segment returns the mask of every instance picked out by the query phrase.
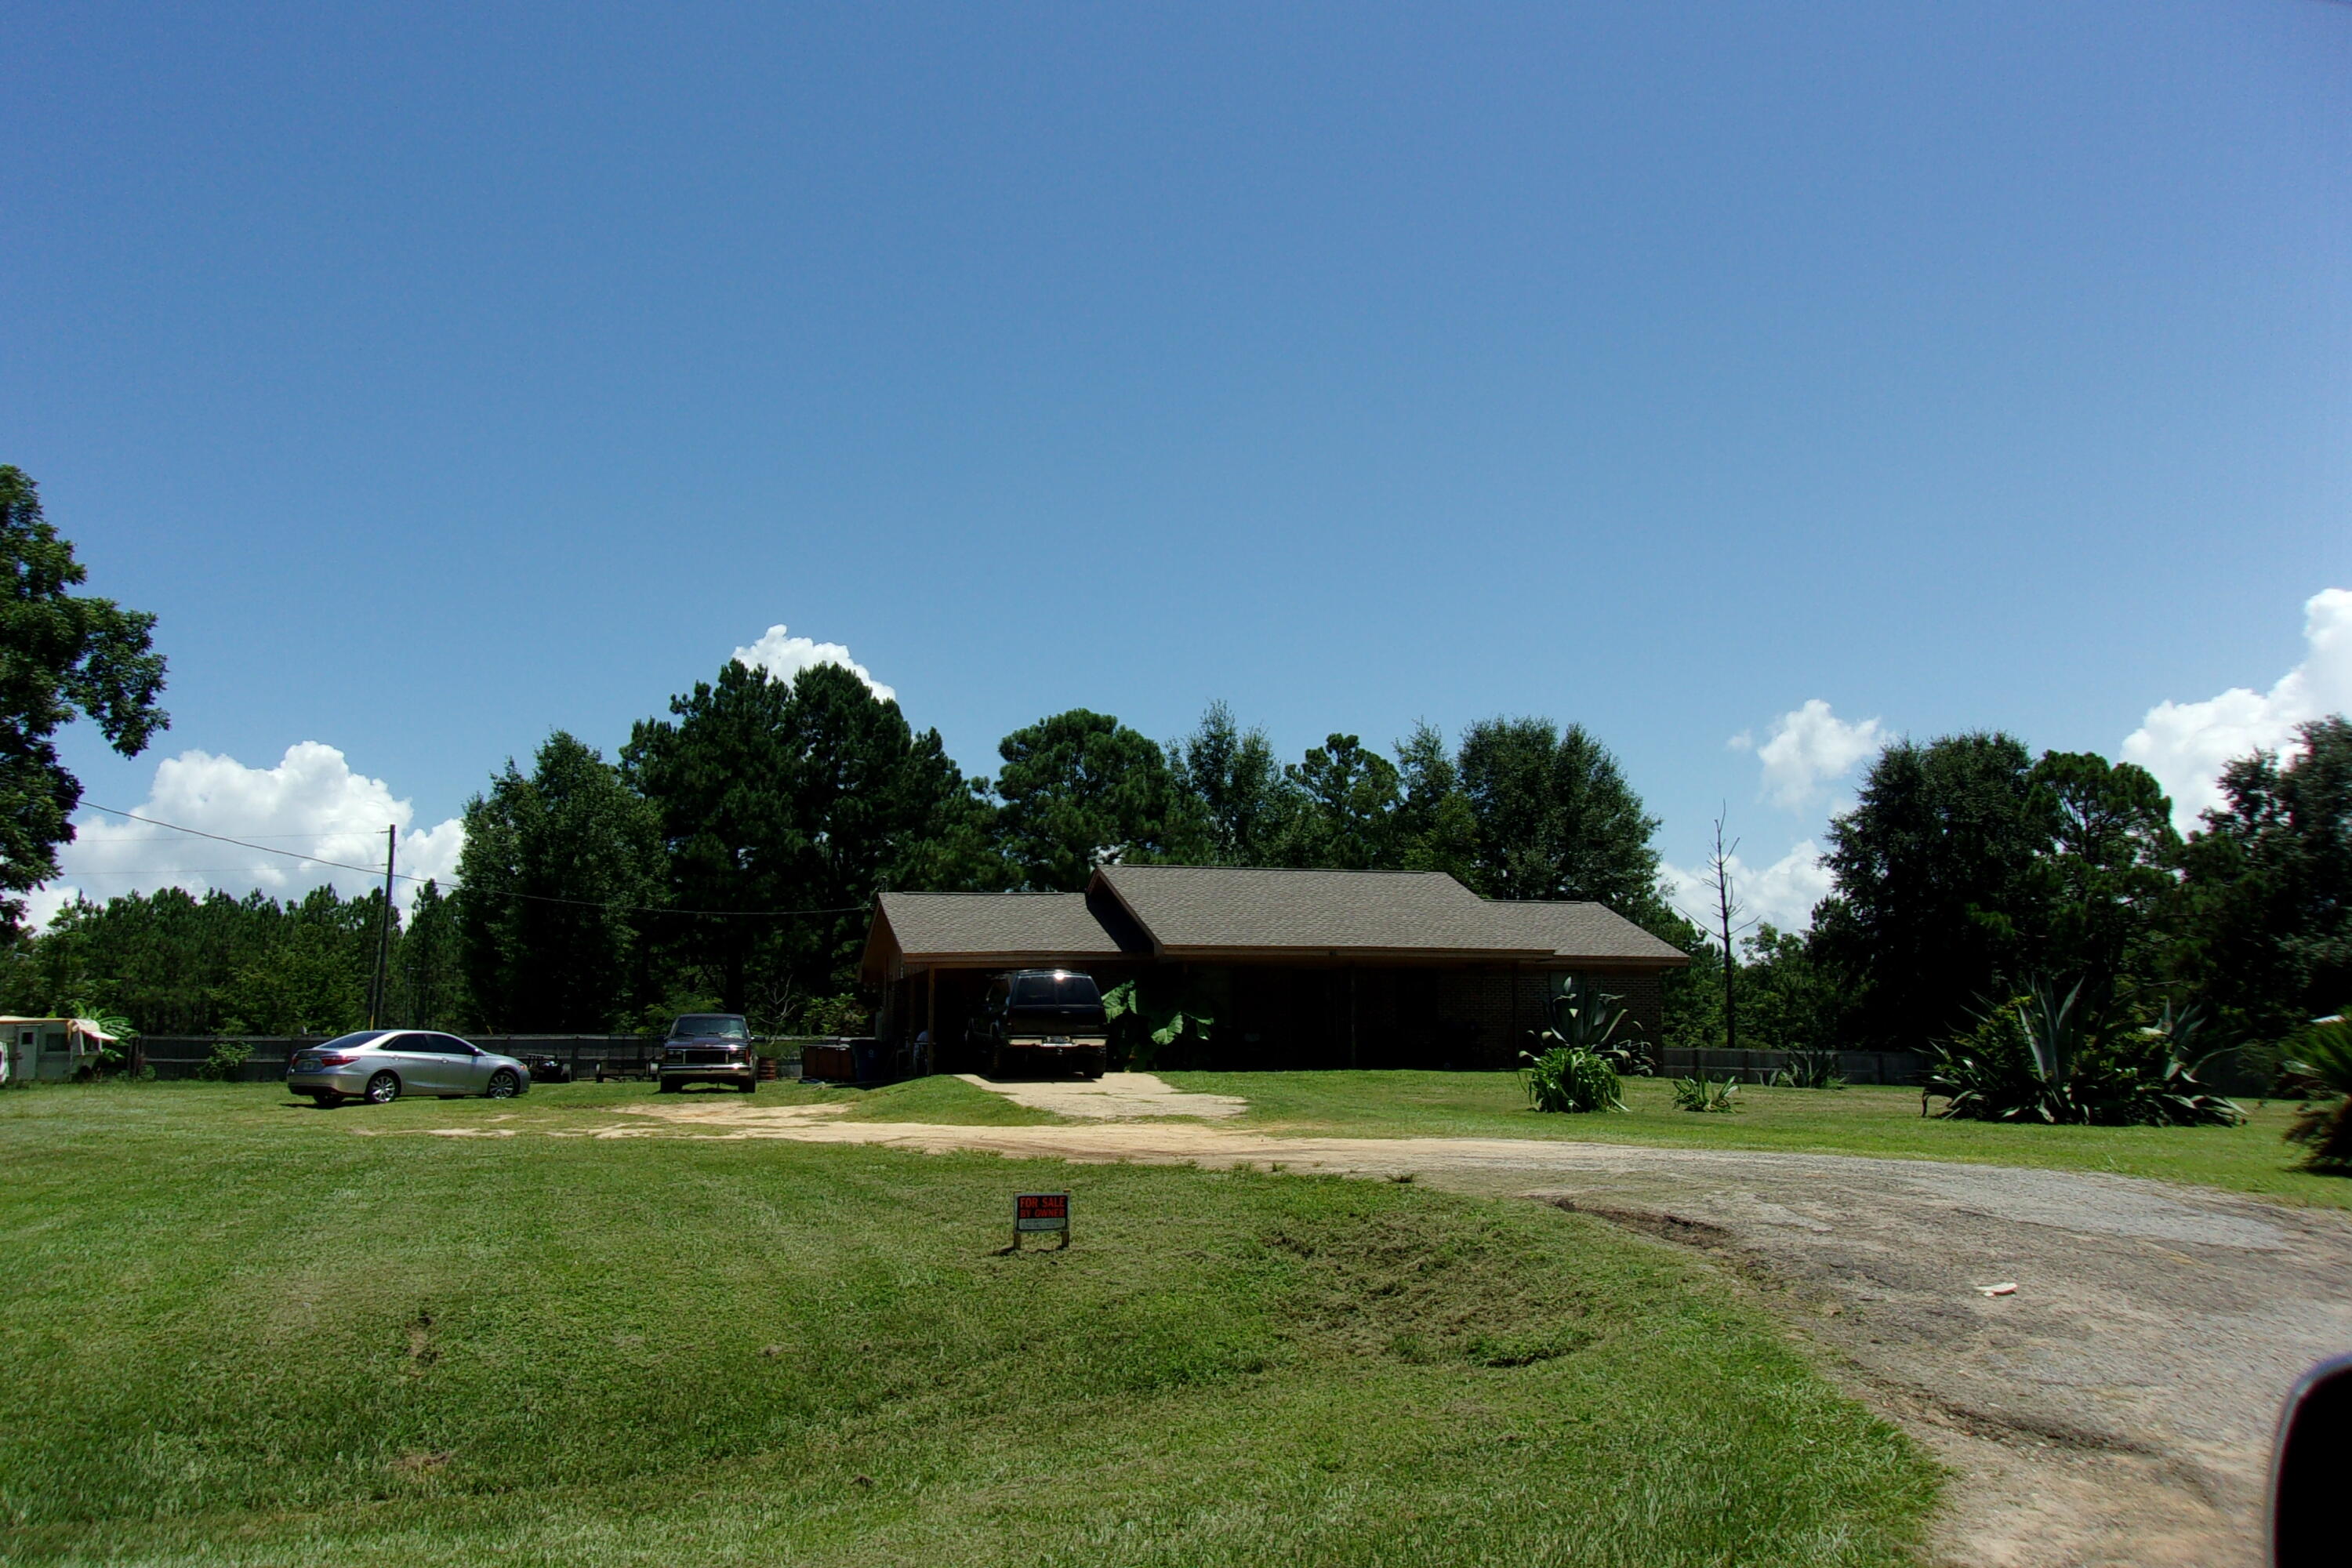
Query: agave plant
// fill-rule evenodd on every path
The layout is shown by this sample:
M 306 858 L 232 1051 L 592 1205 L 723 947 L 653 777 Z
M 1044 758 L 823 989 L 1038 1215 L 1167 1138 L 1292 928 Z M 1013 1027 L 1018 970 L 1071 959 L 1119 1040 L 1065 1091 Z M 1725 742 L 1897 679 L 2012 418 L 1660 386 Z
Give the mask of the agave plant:
M 2233 1049 L 2226 1045 L 2208 1045 L 2209 1029 L 2205 1015 L 2194 1005 L 2176 1011 L 2168 1002 L 2158 1022 L 2147 1032 L 2158 1048 L 2154 1062 L 2140 1068 L 2134 1092 L 2136 1123 L 2158 1125 L 2237 1125 L 2245 1120 L 2245 1112 L 2231 1100 L 2211 1092 L 2197 1077 L 2208 1064 Z
M 1839 1055 L 1835 1050 L 1799 1049 L 1790 1052 L 1786 1065 L 1774 1075 L 1774 1082 L 1780 1087 L 1818 1089 L 1842 1089 L 1847 1085 L 1841 1069 Z
M 1690 1111 L 1728 1113 L 1740 1109 L 1737 1099 L 1738 1080 L 1729 1074 L 1719 1079 L 1702 1070 L 1694 1076 L 1678 1079 L 1673 1085 L 1674 1100 L 1679 1109 Z
M 2201 1019 L 2192 1009 L 2176 1015 L 2168 1007 L 2162 1022 L 2135 1040 L 2102 1039 L 2084 1016 L 2080 983 L 2061 996 L 2053 985 L 2036 983 L 2028 995 L 1980 1015 L 1976 1029 L 1964 1039 L 1941 1047 L 1923 1085 L 1923 1114 L 1929 1098 L 1944 1097 L 1943 1118 L 2087 1125 L 2168 1125 L 2235 1124 L 2244 1119 L 2239 1107 L 2209 1090 L 2196 1075 L 2219 1051 L 2192 1054 L 2202 1032 Z
M 2315 1092 L 2284 1136 L 2305 1148 L 2305 1165 L 2311 1170 L 2352 1175 L 2352 1020 L 2340 1015 L 2315 1021 L 2295 1038 L 2286 1068 Z
M 1603 993 L 1587 977 L 1571 974 L 1564 983 L 1560 994 L 1551 1000 L 1552 1026 L 1536 1035 L 1538 1053 L 1522 1053 L 1522 1060 L 1531 1060 L 1553 1048 L 1583 1053 L 1599 1058 L 1621 1075 L 1649 1076 L 1653 1068 L 1631 1039 L 1619 1040 L 1620 1031 L 1632 1029 L 1630 1016 L 1618 995 Z
M 1538 1056 L 1522 1052 L 1521 1078 L 1533 1108 L 1540 1111 L 1578 1113 L 1624 1110 L 1618 1070 L 1597 1053 L 1556 1046 Z

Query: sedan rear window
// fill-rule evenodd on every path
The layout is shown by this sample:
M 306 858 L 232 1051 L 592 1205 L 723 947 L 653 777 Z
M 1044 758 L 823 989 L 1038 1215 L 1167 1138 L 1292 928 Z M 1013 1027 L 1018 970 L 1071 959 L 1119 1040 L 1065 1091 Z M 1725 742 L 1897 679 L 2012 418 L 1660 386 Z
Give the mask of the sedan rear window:
M 355 1031 L 337 1037 L 311 1049 L 349 1051 L 365 1047 L 384 1037 L 384 1031 Z

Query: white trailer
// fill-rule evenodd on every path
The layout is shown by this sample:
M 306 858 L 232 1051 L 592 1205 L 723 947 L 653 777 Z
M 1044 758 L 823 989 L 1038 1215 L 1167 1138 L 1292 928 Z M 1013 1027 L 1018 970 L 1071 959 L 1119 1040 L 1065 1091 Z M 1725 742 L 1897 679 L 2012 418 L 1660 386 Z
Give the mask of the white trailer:
M 73 1018 L 0 1016 L 0 1082 L 68 1081 L 97 1065 L 104 1046 L 116 1039 L 92 1020 Z

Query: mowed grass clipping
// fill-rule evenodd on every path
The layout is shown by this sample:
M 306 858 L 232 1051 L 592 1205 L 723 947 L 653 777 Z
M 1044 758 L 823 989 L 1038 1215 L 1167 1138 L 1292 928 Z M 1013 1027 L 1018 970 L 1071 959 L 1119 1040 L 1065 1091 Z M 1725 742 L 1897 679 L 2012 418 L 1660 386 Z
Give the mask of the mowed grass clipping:
M 1911 1562 L 1937 1475 L 1902 1437 L 1837 1394 L 1707 1267 L 1573 1214 L 1383 1184 L 1145 1167 L 1049 1165 L 691 1135 L 598 1108 L 611 1094 L 311 1110 L 263 1086 L 142 1086 L 0 1093 L 0 1559 L 16 1563 L 1055 1564 L 1854 1564 Z M 1004 1256 L 1013 1192 L 1071 1190 L 1076 1246 Z
M 1675 1108 L 1667 1079 L 1625 1079 L 1623 1113 L 1547 1114 L 1530 1110 L 1517 1073 L 1334 1070 L 1315 1072 L 1166 1072 L 1167 1081 L 1190 1091 L 1243 1096 L 1251 1103 L 1245 1116 L 1219 1125 L 1299 1135 L 1548 1138 L 1695 1147 L 1821 1152 L 2097 1171 L 2231 1189 L 2289 1204 L 2352 1208 L 2352 1179 L 2297 1169 L 2299 1151 L 2280 1137 L 2297 1109 L 2291 1104 L 2242 1101 L 2250 1121 L 2236 1128 L 2076 1127 L 1959 1121 L 1921 1117 L 1918 1089 L 1878 1085 L 1818 1091 L 1743 1084 L 1734 1114 L 1695 1113 Z

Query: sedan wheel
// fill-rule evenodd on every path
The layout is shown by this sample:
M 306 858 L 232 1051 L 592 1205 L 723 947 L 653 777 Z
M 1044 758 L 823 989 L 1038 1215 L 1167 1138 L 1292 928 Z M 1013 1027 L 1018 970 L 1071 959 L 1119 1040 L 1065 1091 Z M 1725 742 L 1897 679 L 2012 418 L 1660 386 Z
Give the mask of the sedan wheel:
M 401 1093 L 401 1084 L 395 1074 L 388 1070 L 379 1072 L 369 1079 L 365 1091 L 365 1098 L 370 1103 L 383 1104 L 395 1100 Z
M 495 1072 L 491 1077 L 487 1087 L 487 1097 L 495 1100 L 501 1100 L 514 1097 L 519 1091 L 519 1081 L 510 1070 L 502 1068 Z

